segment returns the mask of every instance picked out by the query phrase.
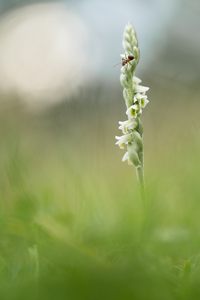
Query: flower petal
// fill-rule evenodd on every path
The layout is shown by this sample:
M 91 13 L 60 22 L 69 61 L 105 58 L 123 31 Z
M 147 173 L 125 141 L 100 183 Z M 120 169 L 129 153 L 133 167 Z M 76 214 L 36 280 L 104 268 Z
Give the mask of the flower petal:
M 129 155 L 127 151 L 122 158 L 122 160 L 123 162 L 129 159 Z

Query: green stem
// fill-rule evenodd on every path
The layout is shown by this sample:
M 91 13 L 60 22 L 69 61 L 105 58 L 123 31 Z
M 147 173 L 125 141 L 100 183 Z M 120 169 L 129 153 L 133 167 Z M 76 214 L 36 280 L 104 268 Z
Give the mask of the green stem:
M 145 207 L 145 192 L 144 177 L 144 173 L 143 166 L 140 166 L 136 168 L 138 180 L 140 185 L 140 188 L 141 198 L 143 202 L 143 203 Z
M 140 118 L 137 118 L 138 123 L 138 127 L 137 130 L 139 133 L 142 139 L 141 146 L 139 151 L 138 154 L 141 164 L 136 169 L 138 179 L 140 186 L 140 191 L 142 200 L 145 208 L 145 192 L 144 175 L 144 159 L 143 142 L 143 127 Z

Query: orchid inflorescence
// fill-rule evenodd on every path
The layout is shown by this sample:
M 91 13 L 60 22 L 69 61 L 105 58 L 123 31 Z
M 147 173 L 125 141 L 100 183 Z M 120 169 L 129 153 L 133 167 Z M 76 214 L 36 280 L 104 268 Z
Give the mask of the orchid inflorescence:
M 123 47 L 125 53 L 121 55 L 123 62 L 128 57 L 135 57 L 122 66 L 121 71 L 120 81 L 123 88 L 123 95 L 127 109 L 126 112 L 127 120 L 119 122 L 119 128 L 122 132 L 123 135 L 119 136 L 116 136 L 116 144 L 121 148 L 127 150 L 122 159 L 122 161 L 128 161 L 128 163 L 134 165 L 140 173 L 138 177 L 143 177 L 143 142 L 142 138 L 143 132 L 142 126 L 140 118 L 143 110 L 149 101 L 148 101 L 146 93 L 149 88 L 141 85 L 141 80 L 135 76 L 135 70 L 137 65 L 139 61 L 139 51 L 137 37 L 134 29 L 130 23 L 125 28 L 123 39 Z

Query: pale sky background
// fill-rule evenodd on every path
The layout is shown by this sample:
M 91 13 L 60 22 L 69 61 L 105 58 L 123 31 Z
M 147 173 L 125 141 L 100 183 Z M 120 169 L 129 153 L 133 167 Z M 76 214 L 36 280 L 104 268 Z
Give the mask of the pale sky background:
M 199 19 L 200 5 L 194 0 L 189 4 L 184 0 L 109 0 L 88 0 L 39 2 L 30 4 L 29 1 L 7 1 L 0 0 L 1 15 L 0 20 L 0 93 L 9 94 L 16 94 L 30 104 L 56 102 L 68 95 L 68 98 L 76 92 L 79 87 L 99 81 L 118 82 L 119 74 L 119 68 L 113 68 L 114 64 L 120 62 L 121 44 L 124 27 L 128 21 L 133 24 L 138 34 L 141 53 L 141 59 L 138 69 L 138 74 L 148 72 L 152 65 L 159 70 L 159 65 L 162 65 L 162 70 L 169 76 L 175 76 L 176 69 L 183 80 L 194 77 L 192 73 L 194 68 L 190 68 L 191 62 L 187 68 L 190 76 L 184 76 L 181 70 L 183 63 L 177 64 L 180 56 L 187 65 L 189 52 L 183 55 L 183 51 L 187 52 L 188 47 L 193 48 L 195 56 L 199 48 L 199 42 L 194 46 L 196 40 L 195 35 L 198 30 L 193 30 L 193 26 L 199 29 L 195 22 Z M 24 6 L 15 5 L 16 3 L 25 4 Z M 182 44 L 179 50 L 175 48 Z

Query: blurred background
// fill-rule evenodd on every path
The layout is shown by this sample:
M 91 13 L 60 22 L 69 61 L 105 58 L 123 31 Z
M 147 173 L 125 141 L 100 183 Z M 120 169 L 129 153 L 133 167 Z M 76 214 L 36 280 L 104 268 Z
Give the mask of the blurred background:
M 96 300 L 104 299 L 123 300 L 128 299 L 145 300 L 200 299 L 200 192 L 199 185 L 200 163 L 200 137 L 199 104 L 200 88 L 200 49 L 199 28 L 200 2 L 196 0 L 123 0 L 80 0 L 52 1 L 0 0 L 0 224 L 0 299 L 67 299 Z M 128 21 L 133 24 L 137 32 L 141 54 L 140 62 L 137 68 L 137 76 L 143 79 L 143 84 L 150 87 L 148 94 L 150 102 L 143 114 L 145 154 L 146 204 L 142 204 L 134 169 L 121 162 L 123 152 L 114 145 L 119 120 L 125 120 L 125 107 L 119 82 L 120 66 L 112 67 L 121 60 L 123 30 Z

